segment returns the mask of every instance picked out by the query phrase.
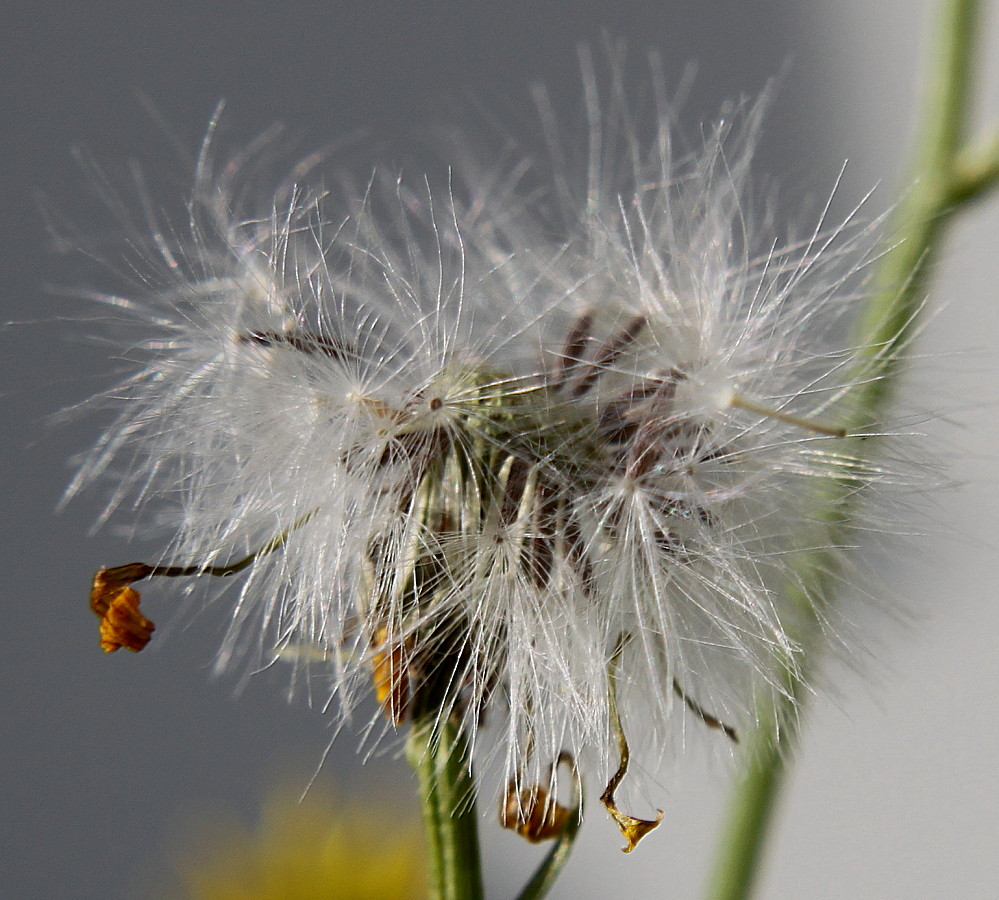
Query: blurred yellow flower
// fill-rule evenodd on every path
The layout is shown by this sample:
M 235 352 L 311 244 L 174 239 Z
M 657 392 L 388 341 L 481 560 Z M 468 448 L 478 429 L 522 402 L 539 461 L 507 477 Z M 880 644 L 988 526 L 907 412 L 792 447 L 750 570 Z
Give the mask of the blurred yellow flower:
M 258 826 L 252 830 L 236 820 L 201 825 L 196 840 L 188 840 L 174 866 L 179 885 L 171 900 L 361 900 L 415 900 L 426 896 L 421 833 L 415 823 L 404 822 L 381 806 L 339 801 L 317 789 L 309 791 L 300 801 L 300 786 L 296 789 L 287 787 L 273 791 L 263 805 Z

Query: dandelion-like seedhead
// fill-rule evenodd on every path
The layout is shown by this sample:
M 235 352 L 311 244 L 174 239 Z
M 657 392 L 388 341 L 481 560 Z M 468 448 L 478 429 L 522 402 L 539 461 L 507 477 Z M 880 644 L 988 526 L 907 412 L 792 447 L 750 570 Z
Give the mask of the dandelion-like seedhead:
M 107 649 L 135 644 L 120 635 L 152 625 L 138 614 L 132 575 L 235 575 L 225 591 L 233 610 L 219 665 L 246 658 L 250 669 L 283 657 L 328 676 L 342 716 L 373 689 L 394 724 L 416 716 L 455 717 L 478 755 L 492 759 L 520 786 L 546 780 L 563 752 L 611 781 L 626 735 L 633 759 L 648 769 L 677 741 L 676 720 L 687 715 L 734 733 L 766 712 L 795 672 L 799 613 L 784 598 L 797 552 L 827 543 L 824 526 L 804 513 L 815 480 L 831 476 L 864 483 L 864 470 L 836 427 L 838 405 L 858 377 L 857 354 L 842 338 L 873 240 L 854 216 L 785 242 L 776 237 L 768 216 L 750 208 L 749 165 L 762 112 L 760 102 L 730 107 L 693 150 L 680 152 L 667 104 L 660 102 L 640 130 L 615 77 L 606 98 L 588 76 L 589 155 L 577 167 L 552 137 L 552 167 L 463 165 L 438 187 L 430 179 L 374 176 L 363 191 L 327 191 L 286 180 L 262 209 L 252 153 L 219 165 L 211 131 L 199 161 L 187 227 L 153 226 L 140 251 L 144 289 L 133 297 L 104 297 L 139 333 L 127 350 L 135 371 L 104 397 L 121 413 L 82 467 L 70 490 L 105 474 L 116 484 L 110 508 L 132 503 L 172 535 L 161 565 L 103 572 L 95 607 L 105 621 Z

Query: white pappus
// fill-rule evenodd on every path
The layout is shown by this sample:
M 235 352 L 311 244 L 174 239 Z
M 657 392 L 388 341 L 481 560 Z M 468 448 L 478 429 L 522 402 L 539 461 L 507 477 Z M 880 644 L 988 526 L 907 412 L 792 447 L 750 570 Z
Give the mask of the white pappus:
M 253 666 L 285 656 L 327 672 L 344 715 L 371 689 L 396 726 L 413 716 L 456 716 L 477 756 L 493 759 L 517 786 L 540 783 L 563 752 L 607 782 L 620 770 L 622 745 L 644 769 L 676 742 L 677 712 L 718 727 L 732 738 L 780 694 L 796 664 L 796 612 L 782 600 L 796 552 L 824 544 L 824 528 L 804 511 L 818 478 L 866 479 L 837 426 L 837 406 L 858 376 L 856 353 L 843 336 L 873 244 L 873 229 L 849 219 L 792 241 L 776 240 L 770 218 L 749 208 L 749 167 L 762 104 L 733 106 L 692 151 L 679 153 L 667 105 L 661 102 L 639 130 L 616 75 L 604 99 L 592 74 L 586 76 L 589 150 L 575 173 L 549 123 L 552 168 L 460 166 L 439 190 L 426 179 L 375 177 L 365 191 L 328 193 L 284 181 L 267 209 L 254 208 L 251 157 L 216 167 L 209 136 L 200 160 L 186 229 L 151 228 L 140 296 L 104 298 L 137 327 L 134 374 L 105 396 L 121 415 L 85 462 L 69 491 L 104 474 L 116 483 L 111 507 L 131 502 L 170 530 L 162 563 L 101 570 L 92 599 L 106 649 L 141 649 L 151 632 L 130 583 L 157 576 L 230 575 L 232 616 L 219 663 L 249 656 Z

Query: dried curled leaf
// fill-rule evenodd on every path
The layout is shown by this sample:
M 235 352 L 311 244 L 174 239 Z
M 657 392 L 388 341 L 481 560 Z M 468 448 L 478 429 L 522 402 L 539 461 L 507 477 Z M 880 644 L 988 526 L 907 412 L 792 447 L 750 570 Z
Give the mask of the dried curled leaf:
M 609 780 L 600 799 L 626 840 L 626 846 L 622 848 L 623 852 L 630 853 L 647 834 L 659 826 L 664 816 L 663 810 L 658 810 L 655 820 L 645 820 L 622 813 L 616 804 L 615 797 L 616 790 L 627 774 L 630 760 L 630 749 L 620 716 L 617 701 L 617 669 L 622 651 L 630 639 L 629 635 L 622 633 L 619 637 L 615 650 L 608 667 L 608 700 L 611 716 L 611 724 L 617 740 L 620 757 L 618 768 Z M 677 682 L 673 686 L 678 689 Z
M 664 816 L 664 812 L 658 809 L 655 820 L 644 820 L 621 812 L 614 802 L 613 795 L 606 792 L 601 797 L 601 801 L 625 838 L 627 845 L 621 849 L 626 853 L 630 853 L 646 835 L 658 827 Z
M 90 595 L 90 607 L 100 619 L 100 647 L 107 653 L 115 652 L 123 647 L 133 652 L 141 651 L 148 643 L 155 628 L 155 624 L 139 612 L 140 594 L 131 587 L 132 583 L 147 577 L 153 572 L 153 568 L 143 563 L 133 563 L 111 569 L 100 569 L 93 578 Z

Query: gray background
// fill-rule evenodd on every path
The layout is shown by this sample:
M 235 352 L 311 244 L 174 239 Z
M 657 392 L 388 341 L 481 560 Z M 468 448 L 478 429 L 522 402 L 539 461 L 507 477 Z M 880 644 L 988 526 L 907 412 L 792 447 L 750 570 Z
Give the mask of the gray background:
M 94 418 L 52 432 L 43 418 L 109 384 L 107 358 L 62 319 L 81 310 L 46 287 L 81 284 L 93 273 L 78 261 L 55 254 L 38 213 L 37 192 L 66 212 L 86 215 L 86 180 L 71 160 L 70 147 L 83 144 L 112 169 L 139 159 L 160 199 L 186 191 L 178 158 L 137 97 L 147 95 L 187 147 L 195 147 L 219 98 L 226 98 L 230 147 L 281 119 L 310 148 L 361 127 L 396 148 L 469 93 L 506 116 L 529 115 L 528 85 L 543 80 L 566 110 L 579 96 L 574 44 L 599 38 L 601 27 L 627 40 L 638 58 L 648 46 L 661 49 L 672 79 L 692 60 L 699 72 L 686 113 L 688 128 L 713 115 L 724 99 L 760 90 L 767 78 L 786 70 L 760 154 L 760 170 L 783 181 L 785 197 L 827 194 L 842 159 L 851 158 L 842 203 L 881 181 L 876 210 L 890 204 L 911 119 L 927 6 L 919 2 L 816 2 L 526 3 L 490 4 L 287 3 L 39 4 L 6 12 L 2 35 L 2 319 L 23 322 L 1 332 L 3 401 L 0 577 L 4 579 L 0 703 L 0 896 L 16 898 L 134 897 L 163 875 L 175 837 L 205 804 L 250 815 L 277 771 L 311 771 L 327 745 L 331 726 L 320 710 L 284 702 L 282 673 L 265 673 L 234 700 L 232 682 L 208 677 L 223 613 L 213 609 L 138 656 L 102 656 L 85 592 L 93 568 L 141 556 L 141 546 L 125 550 L 112 532 L 87 535 L 99 500 L 90 494 L 57 517 L 52 512 L 68 476 L 65 458 L 89 445 L 102 425 Z M 952 237 L 933 303 L 939 308 L 913 379 L 913 406 L 941 413 L 947 420 L 932 426 L 954 478 L 972 485 L 935 498 L 918 529 L 933 533 L 889 561 L 874 592 L 900 602 L 912 620 L 872 626 L 866 676 L 831 673 L 835 691 L 814 703 L 761 895 L 765 897 L 990 898 L 999 879 L 999 729 L 996 579 L 996 360 L 999 215 L 993 210 L 975 212 Z M 595 808 L 556 896 L 694 897 L 703 878 L 725 791 L 727 767 L 696 751 L 661 773 L 666 822 L 630 859 L 618 853 L 618 837 Z M 322 772 L 348 793 L 410 796 L 408 771 L 397 761 L 377 758 L 361 768 L 351 736 L 341 737 Z M 485 852 L 491 896 L 510 896 L 521 878 L 508 879 L 538 854 L 487 822 Z M 991 112 L 999 114 L 996 68 L 986 70 Z M 97 237 L 114 229 L 106 215 L 93 221 Z

